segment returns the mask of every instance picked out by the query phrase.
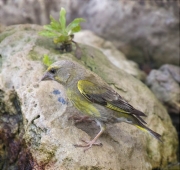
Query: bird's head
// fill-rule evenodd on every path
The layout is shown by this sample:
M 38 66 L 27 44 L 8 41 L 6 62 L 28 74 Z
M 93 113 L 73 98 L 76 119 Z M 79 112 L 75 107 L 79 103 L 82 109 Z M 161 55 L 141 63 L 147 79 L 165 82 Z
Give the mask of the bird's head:
M 49 66 L 49 67 L 46 71 L 41 79 L 41 81 L 52 80 L 56 81 L 62 84 L 66 84 L 66 83 L 73 73 L 74 67 L 74 63 L 72 61 L 66 60 L 61 60 L 59 61 L 58 61 Z

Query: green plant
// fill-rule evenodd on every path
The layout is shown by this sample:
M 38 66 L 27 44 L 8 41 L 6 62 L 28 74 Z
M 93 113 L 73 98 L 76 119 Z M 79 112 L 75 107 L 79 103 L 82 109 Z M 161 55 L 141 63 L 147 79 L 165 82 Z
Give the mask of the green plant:
M 53 38 L 54 43 L 57 44 L 61 43 L 61 45 L 59 49 L 61 51 L 71 52 L 72 50 L 72 42 L 76 43 L 76 47 L 77 47 L 77 43 L 73 41 L 74 35 L 74 33 L 78 32 L 81 30 L 80 23 L 86 21 L 82 18 L 77 18 L 73 20 L 70 24 L 66 26 L 66 12 L 64 8 L 61 8 L 59 21 L 56 21 L 51 15 L 50 17 L 50 21 L 51 19 L 50 25 L 45 25 L 43 28 L 45 29 L 38 33 L 43 36 L 45 36 L 51 38 Z
M 43 64 L 48 67 L 50 66 L 53 62 L 49 57 L 48 55 L 44 55 L 43 60 Z

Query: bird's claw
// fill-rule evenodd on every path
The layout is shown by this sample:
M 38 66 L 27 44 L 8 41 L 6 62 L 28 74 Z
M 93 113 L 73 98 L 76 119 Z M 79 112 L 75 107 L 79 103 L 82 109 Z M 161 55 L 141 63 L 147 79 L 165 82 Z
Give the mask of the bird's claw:
M 81 139 L 82 142 L 87 143 L 84 145 L 78 144 L 74 144 L 75 147 L 85 147 L 84 152 L 91 148 L 93 145 L 98 146 L 102 146 L 103 144 L 98 142 L 94 142 L 92 139 L 92 141 L 88 141 Z
M 92 141 L 87 141 L 83 139 L 80 140 L 88 145 L 89 145 L 89 143 L 91 143 L 92 142 L 92 145 L 101 146 L 102 146 L 102 143 L 100 142 L 94 142 L 94 144 Z

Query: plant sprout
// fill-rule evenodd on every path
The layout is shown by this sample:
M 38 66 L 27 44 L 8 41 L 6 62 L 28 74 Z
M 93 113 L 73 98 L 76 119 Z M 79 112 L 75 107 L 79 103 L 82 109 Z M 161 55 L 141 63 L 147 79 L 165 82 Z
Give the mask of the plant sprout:
M 50 21 L 51 19 L 50 25 L 45 25 L 43 28 L 45 29 L 38 33 L 43 36 L 45 36 L 51 38 L 53 38 L 53 42 L 56 44 L 62 43 L 61 44 L 59 50 L 63 52 L 64 50 L 67 52 L 71 52 L 72 50 L 72 42 L 76 44 L 76 48 L 77 47 L 77 43 L 73 41 L 74 35 L 74 33 L 78 32 L 81 30 L 80 23 L 86 21 L 82 18 L 77 18 L 73 20 L 70 24 L 66 26 L 66 12 L 64 8 L 61 8 L 59 21 L 56 21 L 51 15 L 50 17 Z

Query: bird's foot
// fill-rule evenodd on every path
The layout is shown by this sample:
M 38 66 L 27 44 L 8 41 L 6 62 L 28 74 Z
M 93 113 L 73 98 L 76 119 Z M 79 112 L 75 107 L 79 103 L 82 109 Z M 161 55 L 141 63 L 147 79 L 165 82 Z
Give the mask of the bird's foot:
M 90 123 L 94 121 L 94 120 L 89 119 L 89 117 L 87 116 L 80 116 L 72 115 L 74 116 L 70 116 L 69 119 L 71 119 L 75 120 L 75 124 L 83 122 L 90 122 Z
M 93 145 L 98 146 L 102 146 L 102 143 L 101 143 L 94 141 L 96 140 L 88 141 L 81 139 L 82 142 L 87 143 L 85 145 L 77 144 L 73 145 L 76 147 L 85 147 L 84 152 L 91 148 Z

